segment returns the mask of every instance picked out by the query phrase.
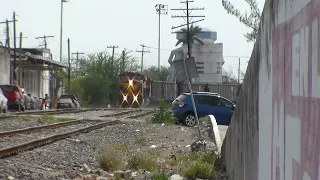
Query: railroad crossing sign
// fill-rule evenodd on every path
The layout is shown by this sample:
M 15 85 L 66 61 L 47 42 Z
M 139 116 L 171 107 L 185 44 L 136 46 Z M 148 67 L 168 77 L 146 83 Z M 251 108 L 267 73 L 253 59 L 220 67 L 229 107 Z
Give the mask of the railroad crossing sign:
M 176 71 L 176 77 L 178 81 L 183 81 L 194 78 L 198 77 L 198 74 L 195 59 L 194 57 L 190 57 L 192 58 L 187 58 L 173 61 L 174 66 Z

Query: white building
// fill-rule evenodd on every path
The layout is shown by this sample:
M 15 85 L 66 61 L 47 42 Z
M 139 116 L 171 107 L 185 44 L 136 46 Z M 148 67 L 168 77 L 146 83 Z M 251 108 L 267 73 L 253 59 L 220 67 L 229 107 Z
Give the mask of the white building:
M 194 79 L 193 82 L 214 84 L 217 83 L 222 83 L 222 67 L 224 63 L 223 54 L 223 43 L 215 43 L 217 39 L 217 32 L 211 31 L 207 29 L 202 29 L 202 32 L 197 35 L 198 38 L 201 39 L 204 45 L 200 45 L 196 40 L 192 46 L 192 56 L 196 59 L 197 69 L 199 77 Z M 170 65 L 172 61 L 183 58 L 181 56 L 187 57 L 187 45 L 182 45 L 181 47 L 176 49 L 171 52 L 169 59 Z M 184 38 L 183 34 L 177 33 L 177 40 Z M 174 78 L 174 73 L 172 70 L 172 76 L 171 80 L 175 79 Z

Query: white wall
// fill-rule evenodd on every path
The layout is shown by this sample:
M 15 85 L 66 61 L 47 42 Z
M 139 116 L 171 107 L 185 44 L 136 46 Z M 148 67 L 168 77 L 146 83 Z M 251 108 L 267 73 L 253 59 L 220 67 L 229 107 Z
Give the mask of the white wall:
M 195 58 L 196 62 L 205 63 L 203 64 L 197 64 L 198 67 L 203 67 L 203 69 L 198 69 L 198 71 L 204 71 L 204 73 L 199 73 L 199 77 L 195 78 L 194 82 L 215 83 L 221 83 L 222 81 L 222 66 L 224 62 L 223 57 L 223 45 L 224 44 L 220 43 L 215 44 L 213 40 L 207 39 L 200 39 L 204 42 L 204 46 L 196 42 L 192 45 L 192 54 Z M 187 45 L 183 45 L 184 51 L 186 54 L 187 52 Z
M 9 54 L 5 53 L 5 49 L 1 47 L 0 48 L 0 84 L 9 84 L 10 82 L 10 58 Z

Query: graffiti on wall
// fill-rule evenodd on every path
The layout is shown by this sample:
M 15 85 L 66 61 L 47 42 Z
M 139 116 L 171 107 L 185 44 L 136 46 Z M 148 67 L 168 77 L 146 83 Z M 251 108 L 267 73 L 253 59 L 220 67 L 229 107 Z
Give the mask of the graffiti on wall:
M 271 174 L 272 180 L 320 180 L 320 0 L 295 0 L 300 8 L 298 10 L 291 6 L 293 16 L 283 18 L 287 20 L 275 27 L 272 33 L 272 103 L 273 107 L 272 130 L 271 161 Z M 284 15 L 291 9 L 287 6 Z M 306 5 L 301 6 L 302 1 Z

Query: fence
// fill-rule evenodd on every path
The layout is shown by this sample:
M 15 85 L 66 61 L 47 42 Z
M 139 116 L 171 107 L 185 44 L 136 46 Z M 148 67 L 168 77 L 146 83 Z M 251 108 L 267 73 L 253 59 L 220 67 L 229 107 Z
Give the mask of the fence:
M 166 82 L 154 81 L 152 82 L 151 91 L 151 100 L 154 101 L 159 101 L 162 99 L 166 101 L 173 101 L 176 97 L 176 92 L 175 83 L 171 82 Z M 229 99 L 229 100 L 234 101 L 237 99 L 237 93 L 239 86 L 239 84 L 209 84 L 209 88 L 211 92 L 218 93 L 222 96 Z M 192 90 L 195 91 L 203 91 L 204 89 L 205 84 L 203 83 L 193 83 L 192 86 Z M 188 91 L 188 87 L 186 83 L 184 89 Z

